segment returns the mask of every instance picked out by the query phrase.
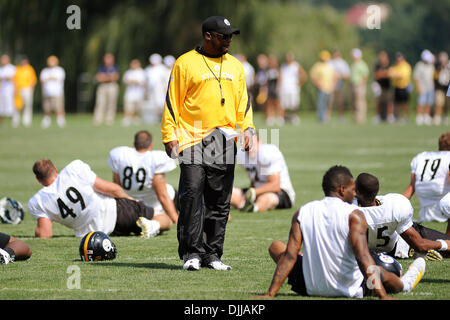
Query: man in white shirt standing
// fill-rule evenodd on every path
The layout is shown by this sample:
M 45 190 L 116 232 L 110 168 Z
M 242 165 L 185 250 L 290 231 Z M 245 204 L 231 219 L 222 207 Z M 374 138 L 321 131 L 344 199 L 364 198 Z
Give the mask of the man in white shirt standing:
M 239 148 L 237 153 L 236 160 L 238 164 L 246 170 L 250 179 L 250 187 L 245 189 L 233 187 L 231 202 L 231 206 L 247 212 L 262 212 L 275 209 L 284 209 L 291 208 L 295 201 L 295 193 L 290 178 L 287 165 L 283 155 L 277 146 L 273 144 L 263 144 L 257 135 L 253 135 L 254 147 L 251 151 L 244 151 Z
M 141 117 L 144 98 L 146 78 L 144 70 L 141 67 L 141 62 L 137 59 L 133 59 L 130 63 L 130 69 L 125 72 L 123 77 L 123 81 L 126 87 L 124 98 L 124 117 L 122 121 L 122 125 L 128 126 L 132 123 L 139 124 Z
M 290 278 L 288 283 L 292 285 L 292 290 L 302 295 L 319 296 L 361 298 L 366 295 L 374 293 L 381 299 L 389 299 L 387 292 L 411 291 L 420 280 L 425 270 L 425 260 L 421 258 L 416 259 L 406 273 L 400 278 L 396 275 L 376 265 L 369 251 L 366 238 L 367 224 L 364 216 L 357 206 L 352 204 L 355 194 L 355 185 L 351 172 L 344 166 L 333 166 L 325 174 L 322 181 L 322 186 L 325 196 L 322 200 L 312 201 L 303 206 L 294 214 L 287 246 L 279 241 L 273 242 L 269 249 L 270 254 L 277 265 L 271 284 L 267 292 L 263 297 L 275 297 L 286 278 Z M 299 253 L 302 247 L 304 252 Z
M 149 58 L 150 65 L 146 67 L 145 71 L 146 77 L 147 103 L 147 108 L 148 118 L 150 123 L 159 123 L 161 119 L 162 113 L 164 106 L 166 95 L 169 78 L 168 76 L 167 67 L 163 63 L 163 59 L 161 55 L 157 53 L 152 53 Z
M 155 215 L 160 214 L 167 214 L 173 224 L 178 222 L 178 215 L 174 201 L 175 197 L 175 190 L 171 185 L 166 183 L 165 174 L 175 169 L 176 165 L 175 160 L 168 157 L 165 151 L 153 150 L 152 135 L 147 130 L 142 130 L 135 134 L 133 147 L 123 146 L 117 147 L 111 150 L 107 163 L 111 168 L 113 172 L 113 181 L 122 187 L 127 194 L 141 201 L 146 205 L 155 209 Z
M 71 161 L 60 173 L 50 159 L 44 159 L 34 162 L 33 171 L 38 182 L 44 186 L 28 201 L 28 209 L 30 213 L 37 221 L 37 226 L 35 230 L 35 236 L 42 238 L 49 238 L 53 236 L 52 227 L 54 221 L 74 230 L 77 237 L 82 237 L 90 231 L 101 231 L 107 234 L 118 235 L 140 234 L 146 238 L 154 237 L 161 232 L 170 228 L 170 220 L 164 215 L 155 216 L 153 208 L 148 207 L 141 202 L 127 195 L 121 187 L 113 182 L 109 182 L 98 177 L 87 164 L 80 160 Z
M 285 58 L 285 62 L 281 65 L 280 72 L 280 102 L 282 107 L 285 111 L 285 119 L 291 123 L 297 125 L 300 123 L 300 118 L 298 114 L 300 103 L 301 88 L 308 78 L 307 74 L 303 67 L 295 60 L 295 56 L 293 52 L 288 52 Z
M 336 108 L 340 122 L 345 122 L 345 95 L 346 83 L 350 76 L 350 68 L 347 62 L 342 58 L 342 54 L 338 49 L 333 52 L 332 58 L 330 62 L 335 69 L 337 76 L 337 81 L 332 95 L 330 101 L 330 109 L 332 109 L 332 105 L 336 105 Z
M 66 123 L 65 119 L 64 90 L 65 72 L 63 68 L 58 65 L 59 61 L 56 56 L 52 55 L 47 58 L 47 67 L 42 70 L 40 74 L 40 79 L 42 87 L 42 99 L 44 115 L 41 125 L 44 128 L 48 128 L 51 124 L 51 117 L 52 111 L 56 113 L 57 126 L 64 127 Z
M 10 63 L 10 58 L 8 54 L 3 54 L 0 58 L 0 121 L 5 117 L 11 117 L 13 114 L 15 109 L 14 104 L 14 92 L 15 88 L 13 79 L 16 72 L 16 68 Z
M 450 190 L 449 173 L 450 159 L 450 132 L 446 132 L 441 135 L 438 142 L 439 151 L 429 152 L 422 152 L 415 156 L 411 162 L 411 174 L 410 183 L 403 193 L 409 200 L 415 193 L 418 198 L 421 207 L 419 213 L 419 217 L 418 222 L 425 222 L 432 221 L 445 222 L 449 221 L 450 215 L 450 211 L 444 209 L 450 206 L 450 202 L 446 196 Z M 447 234 L 450 234 L 450 221 L 447 227 Z
M 418 93 L 416 123 L 418 125 L 432 125 L 431 108 L 434 104 L 434 96 L 435 92 L 434 87 L 434 74 L 435 70 L 434 63 L 434 55 L 428 50 L 423 50 L 421 54 L 421 59 L 415 66 L 413 70 L 413 75 L 415 82 L 417 93 Z

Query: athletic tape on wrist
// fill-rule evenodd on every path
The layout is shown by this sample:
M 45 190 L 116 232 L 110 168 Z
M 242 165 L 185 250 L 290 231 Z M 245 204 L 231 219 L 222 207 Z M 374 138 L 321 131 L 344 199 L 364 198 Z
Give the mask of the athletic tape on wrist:
M 447 243 L 444 240 L 440 239 L 435 240 L 438 241 L 441 243 L 441 248 L 437 250 L 440 251 L 447 251 L 448 247 Z

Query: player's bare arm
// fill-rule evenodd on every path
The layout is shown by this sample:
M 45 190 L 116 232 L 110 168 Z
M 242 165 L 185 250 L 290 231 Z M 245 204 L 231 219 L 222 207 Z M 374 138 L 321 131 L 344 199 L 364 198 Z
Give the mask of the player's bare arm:
M 365 279 L 375 279 L 374 291 L 378 295 L 380 299 L 390 299 L 386 292 L 384 287 L 381 282 L 379 274 L 376 272 L 377 268 L 375 263 L 369 252 L 366 235 L 367 229 L 367 224 L 363 214 L 358 210 L 354 210 L 349 217 L 349 234 L 351 245 L 361 271 Z
M 154 189 L 158 199 L 166 213 L 174 224 L 178 222 L 178 215 L 174 204 L 167 191 L 166 182 L 165 178 L 163 174 L 156 174 L 153 178 L 152 185 L 153 189 Z
M 274 297 L 277 293 L 293 268 L 296 262 L 298 254 L 301 248 L 302 244 L 302 236 L 300 226 L 297 218 L 299 213 L 299 209 L 294 215 L 292 219 L 292 223 L 287 246 L 285 253 L 281 255 L 276 268 L 275 272 L 273 276 L 272 282 L 266 294 L 259 297 Z
M 415 190 L 415 179 L 416 181 L 415 175 L 416 174 L 412 173 L 410 183 L 403 193 L 403 194 L 406 198 L 411 199 L 411 198 L 414 194 Z
M 52 236 L 52 222 L 51 220 L 47 218 L 42 217 L 37 219 L 37 226 L 35 230 L 35 236 L 39 238 L 51 238 Z
M 441 249 L 442 245 L 439 241 L 434 241 L 427 239 L 422 238 L 422 236 L 412 227 L 407 230 L 401 234 L 401 236 L 409 245 L 411 247 L 415 250 L 419 252 L 426 252 L 429 250 L 434 249 L 432 250 L 437 250 Z M 450 241 L 448 240 L 442 240 L 446 242 L 448 247 L 449 247 L 450 243 Z
M 113 182 L 121 186 L 121 184 L 120 175 L 117 173 L 113 172 Z
M 98 177 L 96 177 L 95 182 L 93 187 L 96 192 L 109 196 L 113 198 L 125 198 L 133 200 L 137 200 L 130 196 L 123 190 L 121 186 L 115 183 L 104 180 Z

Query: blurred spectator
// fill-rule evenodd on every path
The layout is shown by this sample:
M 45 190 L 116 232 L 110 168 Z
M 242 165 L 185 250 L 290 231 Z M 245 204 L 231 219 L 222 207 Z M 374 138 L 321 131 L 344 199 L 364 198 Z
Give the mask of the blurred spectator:
M 21 114 L 22 112 L 22 122 L 25 127 L 29 127 L 32 123 L 33 107 L 33 98 L 35 85 L 37 84 L 37 78 L 36 73 L 34 69 L 30 64 L 28 58 L 25 56 L 21 56 L 19 64 L 16 68 L 16 72 L 14 78 L 15 85 L 16 99 L 15 109 L 13 117 L 12 122 L 13 127 L 17 127 L 20 123 Z
M 103 63 L 99 68 L 96 75 L 96 80 L 98 84 L 96 95 L 96 100 L 93 123 L 97 126 L 102 124 L 104 120 L 107 125 L 113 125 L 117 109 L 117 101 L 119 90 L 118 82 L 119 78 L 119 71 L 115 64 L 115 59 L 114 55 L 110 53 L 106 53 L 103 58 Z
M 140 61 L 137 59 L 133 59 L 130 63 L 130 69 L 126 71 L 123 77 L 123 81 L 126 87 L 124 98 L 124 117 L 121 123 L 125 126 L 128 126 L 133 123 L 134 124 L 139 124 L 141 119 L 142 111 L 142 107 L 144 99 L 145 88 L 146 80 L 146 76 L 144 70 L 142 69 Z
M 428 50 L 423 50 L 421 54 L 421 60 L 414 66 L 413 75 L 415 82 L 417 92 L 418 96 L 417 105 L 416 124 L 419 125 L 425 124 L 430 126 L 432 124 L 431 111 L 431 106 L 434 105 L 434 55 Z M 440 117 L 439 122 L 440 124 Z
M 161 55 L 157 53 L 152 53 L 149 58 L 150 65 L 145 69 L 146 79 L 146 94 L 147 98 L 146 113 L 146 117 L 148 123 L 160 123 L 164 106 L 168 83 L 167 68 L 163 63 L 163 59 Z
M 56 112 L 56 119 L 58 127 L 64 127 L 66 122 L 65 117 L 64 85 L 65 79 L 65 70 L 59 66 L 59 59 L 53 55 L 47 58 L 47 67 L 42 70 L 40 74 L 40 80 L 42 87 L 42 103 L 44 114 L 41 124 L 42 128 L 48 128 L 51 124 L 51 116 L 52 112 Z
M 381 121 L 387 121 L 392 124 L 395 120 L 393 109 L 393 93 L 392 89 L 391 80 L 389 76 L 389 72 L 390 64 L 389 57 L 386 51 L 380 51 L 378 55 L 378 60 L 375 66 L 374 75 L 375 80 L 379 87 L 380 92 L 377 98 L 376 105 L 376 115 L 375 122 L 377 123 Z
M 267 56 L 263 52 L 257 56 L 257 65 L 258 65 L 256 73 L 256 91 L 255 89 L 256 95 L 256 102 L 259 109 L 264 109 L 267 101 L 268 95 L 268 65 L 269 60 Z
M 337 75 L 334 68 L 330 62 L 331 56 L 330 52 L 326 50 L 322 50 L 319 54 L 320 61 L 316 62 L 312 67 L 310 71 L 310 77 L 312 82 L 316 87 L 318 91 L 317 104 L 317 112 L 319 121 L 323 123 L 327 123 L 330 119 L 329 101 L 328 101 L 336 85 Z
M 289 122 L 296 125 L 300 123 L 300 118 L 298 113 L 300 102 L 301 87 L 306 81 L 308 77 L 303 67 L 295 60 L 295 56 L 293 52 L 288 52 L 285 57 L 285 63 L 283 63 L 280 69 L 280 100 L 281 106 L 284 110 L 285 114 L 285 119 Z
M 168 55 L 163 58 L 163 62 L 166 68 L 166 85 L 167 87 L 170 77 L 170 76 L 174 62 L 175 62 L 175 57 L 171 55 Z
M 411 66 L 406 60 L 403 54 L 397 51 L 396 56 L 396 63 L 389 70 L 389 75 L 393 81 L 394 89 L 394 114 L 399 121 L 403 123 L 408 122 L 409 116 L 409 103 L 410 95 L 411 75 L 412 71 Z
M 272 54 L 269 57 L 267 75 L 267 79 L 268 95 L 266 107 L 266 124 L 269 126 L 277 125 L 280 126 L 284 125 L 284 109 L 281 107 L 279 95 L 279 81 L 280 73 L 278 59 L 276 55 Z
M 237 55 L 237 57 L 241 62 L 243 66 L 247 89 L 247 91 L 253 105 L 253 93 L 255 81 L 255 70 L 253 66 L 249 63 L 245 54 L 241 53 Z
M 15 66 L 12 65 L 9 55 L 3 54 L 0 58 L 0 123 L 4 117 L 12 117 L 14 110 L 14 81 L 13 81 L 16 70 Z
M 434 121 L 436 124 L 439 123 L 439 118 L 443 115 L 444 124 L 448 126 L 448 100 L 446 97 L 446 92 L 450 82 L 450 63 L 448 54 L 444 51 L 441 51 L 438 56 L 437 63 L 435 70 L 435 110 Z M 438 119 L 435 118 L 438 117 Z
M 331 61 L 330 61 L 335 70 L 337 74 L 337 81 L 332 95 L 330 98 L 330 110 L 332 110 L 335 104 L 340 121 L 343 122 L 345 121 L 344 115 L 345 111 L 345 88 L 346 82 L 350 76 L 350 68 L 347 62 L 342 58 L 342 54 L 339 50 L 335 50 L 333 53 Z
M 362 58 L 362 53 L 360 49 L 354 48 L 351 52 L 353 62 L 350 66 L 350 81 L 352 88 L 352 93 L 354 104 L 354 119 L 357 124 L 363 124 L 366 122 L 367 110 L 367 105 L 366 94 L 367 84 L 369 73 L 369 69 L 366 63 Z

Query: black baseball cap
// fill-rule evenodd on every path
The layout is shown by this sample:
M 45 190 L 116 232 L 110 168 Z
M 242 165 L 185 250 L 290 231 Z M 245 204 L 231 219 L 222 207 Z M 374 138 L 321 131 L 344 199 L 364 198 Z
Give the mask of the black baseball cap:
M 240 30 L 231 26 L 230 22 L 226 18 L 219 16 L 211 16 L 206 19 L 202 24 L 202 33 L 212 31 L 223 34 L 227 35 L 234 34 L 240 34 Z

